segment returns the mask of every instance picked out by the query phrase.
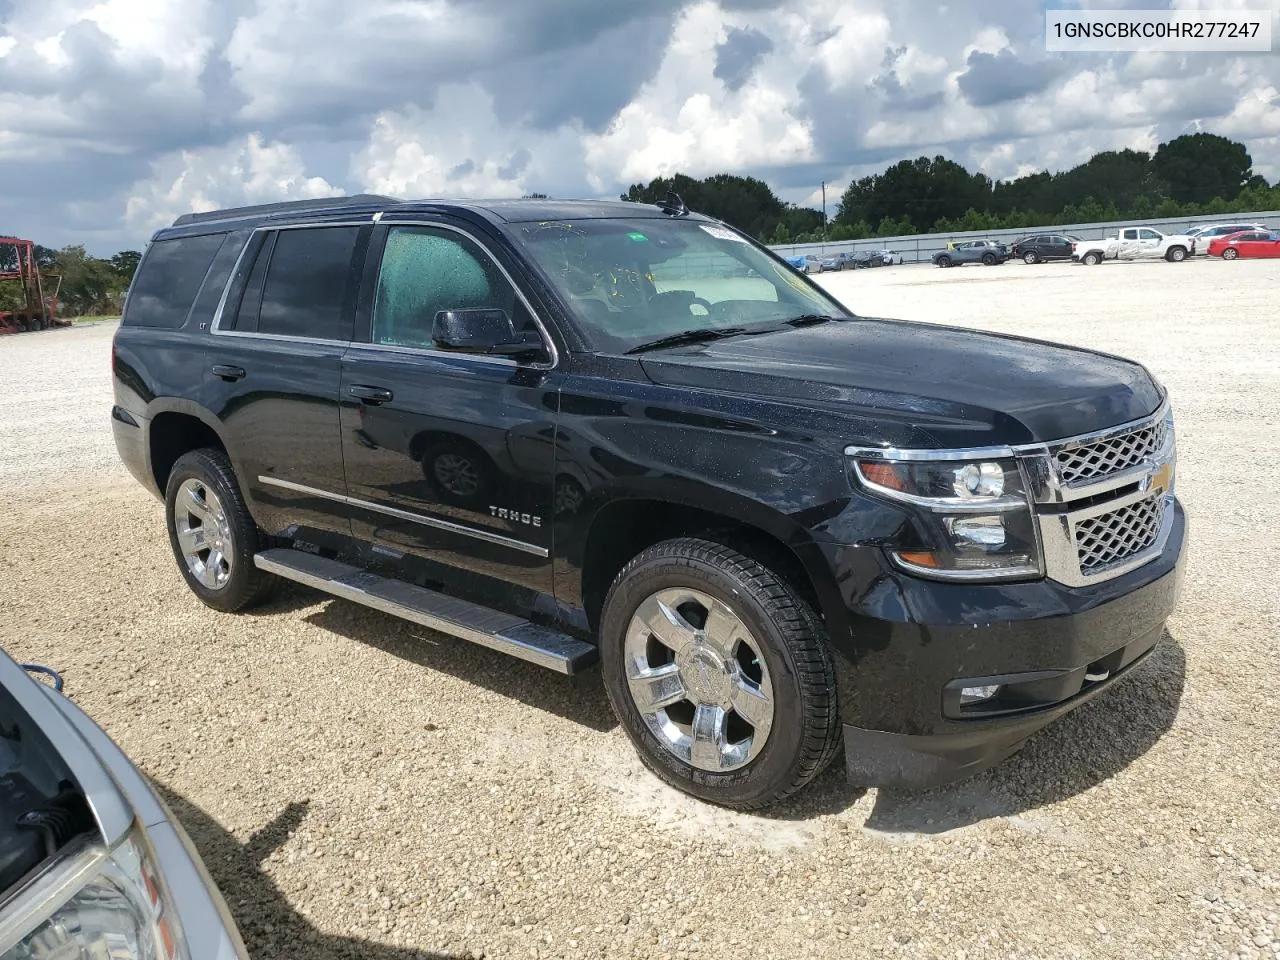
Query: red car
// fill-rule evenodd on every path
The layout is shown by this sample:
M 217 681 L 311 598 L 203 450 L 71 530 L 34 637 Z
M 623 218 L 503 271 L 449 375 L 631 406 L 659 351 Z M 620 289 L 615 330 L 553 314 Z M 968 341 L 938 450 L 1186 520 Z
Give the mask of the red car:
M 1273 231 L 1254 231 L 1241 232 L 1213 239 L 1208 246 L 1208 253 L 1212 256 L 1220 256 L 1224 259 L 1249 258 L 1280 258 L 1280 233 Z

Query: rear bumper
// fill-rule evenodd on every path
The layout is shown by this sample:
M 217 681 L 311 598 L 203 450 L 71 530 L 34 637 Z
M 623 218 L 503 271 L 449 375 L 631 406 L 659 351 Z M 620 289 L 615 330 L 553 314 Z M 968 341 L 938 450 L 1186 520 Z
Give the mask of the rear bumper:
M 155 496 L 162 498 L 164 494 L 158 489 L 151 470 L 146 437 L 146 420 L 118 406 L 113 406 L 111 412 L 111 425 L 116 448 L 121 460 L 131 475 Z
M 1138 666 L 1155 648 L 1179 596 L 1187 518 L 1177 503 L 1174 524 L 1163 554 L 1151 563 L 1107 582 L 1083 589 L 1069 588 L 1047 580 L 1018 584 L 974 586 L 933 582 L 897 574 L 894 595 L 874 611 L 850 609 L 852 646 L 836 661 L 849 779 L 865 786 L 920 788 L 938 785 L 978 773 L 1014 753 L 1027 738 L 1066 713 L 1098 695 Z M 1000 692 L 989 700 L 962 706 L 962 687 L 999 686 Z

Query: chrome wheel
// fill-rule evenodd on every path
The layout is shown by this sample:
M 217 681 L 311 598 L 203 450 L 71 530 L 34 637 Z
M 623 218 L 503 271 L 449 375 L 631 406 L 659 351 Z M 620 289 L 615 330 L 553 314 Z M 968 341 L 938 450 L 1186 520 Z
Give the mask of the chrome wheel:
M 223 589 L 229 581 L 233 566 L 234 546 L 230 525 L 218 496 L 209 485 L 193 477 L 183 482 L 177 492 L 174 511 L 174 522 L 178 542 L 189 571 L 204 587 L 213 590 Z
M 650 730 L 667 751 L 699 770 L 728 773 L 754 760 L 766 743 L 774 717 L 773 689 L 757 639 L 728 605 L 700 591 L 671 587 L 651 595 L 638 606 L 628 626 L 624 648 L 628 686 L 634 702 Z

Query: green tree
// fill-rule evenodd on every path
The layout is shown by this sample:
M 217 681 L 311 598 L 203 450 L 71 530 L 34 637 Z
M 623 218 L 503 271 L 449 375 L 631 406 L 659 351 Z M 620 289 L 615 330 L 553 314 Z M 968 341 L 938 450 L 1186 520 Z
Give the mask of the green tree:
M 699 180 L 680 173 L 668 178 L 656 178 L 648 184 L 633 184 L 620 199 L 643 203 L 663 202 L 670 191 L 678 193 L 690 209 L 724 221 L 752 236 L 772 236 L 780 222 L 786 221 L 788 232 L 793 235 L 818 229 L 821 224 L 821 214 L 817 211 L 785 204 L 763 180 L 730 174 L 718 174 Z
M 930 223 L 942 217 L 960 217 L 970 207 L 984 211 L 990 207 L 993 189 L 991 180 L 982 174 L 971 174 L 962 166 L 939 155 L 931 159 L 924 156 L 894 164 L 883 173 L 862 178 L 851 183 L 842 196 L 835 219 L 838 223 L 850 223 L 863 220 L 878 227 L 886 219 L 903 219 L 916 223 Z
M 1198 133 L 1178 137 L 1159 146 L 1151 162 L 1152 169 L 1167 185 L 1170 198 L 1180 202 L 1205 203 L 1216 198 L 1232 201 L 1253 176 L 1251 157 L 1245 145 L 1214 134 Z
M 120 278 L 110 262 L 89 256 L 82 245 L 66 246 L 57 251 L 52 271 L 61 277 L 61 288 L 59 296 L 62 313 L 68 315 L 90 315 L 103 313 L 117 306 L 119 296 L 122 291 Z
M 140 261 L 141 255 L 140 251 L 126 250 L 117 253 L 111 257 L 110 264 L 115 273 L 123 282 L 126 288 L 131 282 Z

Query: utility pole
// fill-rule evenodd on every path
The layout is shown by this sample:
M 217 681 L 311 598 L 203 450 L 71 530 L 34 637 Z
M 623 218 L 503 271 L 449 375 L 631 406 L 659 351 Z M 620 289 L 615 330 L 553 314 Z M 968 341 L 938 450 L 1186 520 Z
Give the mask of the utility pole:
M 823 240 L 825 243 L 827 232 L 827 212 L 826 189 L 825 180 L 822 183 L 822 234 Z

